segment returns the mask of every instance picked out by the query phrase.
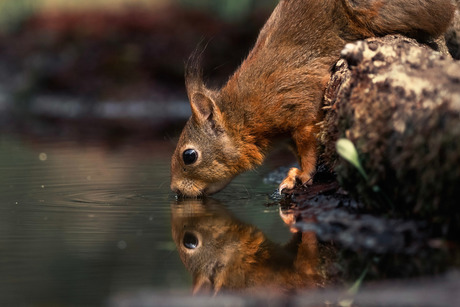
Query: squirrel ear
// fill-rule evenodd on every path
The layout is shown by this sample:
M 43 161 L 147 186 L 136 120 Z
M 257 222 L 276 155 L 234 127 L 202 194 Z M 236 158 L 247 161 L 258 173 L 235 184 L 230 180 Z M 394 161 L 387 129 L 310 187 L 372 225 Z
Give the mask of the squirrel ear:
M 212 98 L 200 92 L 198 92 L 191 95 L 190 100 L 191 107 L 192 111 L 192 117 L 199 122 L 202 123 L 206 121 L 211 120 L 215 121 L 216 119 L 220 118 L 220 111 Z

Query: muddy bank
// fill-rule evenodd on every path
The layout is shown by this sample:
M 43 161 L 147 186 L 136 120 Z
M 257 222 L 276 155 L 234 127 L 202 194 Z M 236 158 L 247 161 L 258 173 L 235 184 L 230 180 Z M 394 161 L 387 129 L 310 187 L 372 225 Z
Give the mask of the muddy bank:
M 192 296 L 186 293 L 174 293 L 173 297 L 168 293 L 158 293 L 148 289 L 115 295 L 108 300 L 107 306 L 112 307 L 137 306 L 226 306 L 331 306 L 376 306 L 401 307 L 418 306 L 435 307 L 454 306 L 459 299 L 460 283 L 460 275 L 458 271 L 453 271 L 443 276 L 430 280 L 407 281 L 403 282 L 399 281 L 390 283 L 386 282 L 378 283 L 366 286 L 355 296 L 350 296 L 346 290 L 332 289 L 324 291 L 314 291 L 288 297 L 277 296 L 272 293 L 263 293 L 253 296 L 221 295 L 212 298 L 205 296 Z

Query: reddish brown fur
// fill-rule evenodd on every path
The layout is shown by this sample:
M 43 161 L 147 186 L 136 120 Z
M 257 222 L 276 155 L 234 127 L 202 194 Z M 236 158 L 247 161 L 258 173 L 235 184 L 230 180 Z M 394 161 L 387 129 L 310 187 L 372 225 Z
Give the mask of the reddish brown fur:
M 340 51 L 347 42 L 375 35 L 402 33 L 423 39 L 439 35 L 445 31 L 454 13 L 454 5 L 448 0 L 282 0 L 278 5 L 262 30 L 254 47 L 245 60 L 222 89 L 215 91 L 206 88 L 201 79 L 200 71 L 194 64 L 188 67 L 186 78 L 187 89 L 193 114 L 182 134 L 172 160 L 171 175 L 171 189 L 186 196 L 196 196 L 213 193 L 224 187 L 234 176 L 261 163 L 273 137 L 280 135 L 290 135 L 296 144 L 302 170 L 292 169 L 279 188 L 292 188 L 297 180 L 308 184 L 315 169 L 316 159 L 316 125 L 321 119 L 321 104 L 323 92 L 330 75 L 330 68 L 338 58 Z M 181 152 L 190 148 L 196 149 L 201 159 L 192 165 L 184 165 Z
M 171 222 L 172 230 L 172 235 L 181 259 L 187 269 L 193 276 L 193 293 L 217 293 L 221 291 L 242 291 L 251 292 L 267 290 L 284 293 L 289 293 L 298 289 L 321 287 L 327 282 L 321 258 L 325 256 L 320 254 L 315 234 L 311 232 L 301 233 L 295 233 L 289 243 L 285 245 L 279 245 L 267 239 L 263 233 L 254 226 L 245 224 L 238 220 L 223 206 L 210 197 L 203 200 L 185 200 L 178 203 L 173 203 L 171 207 L 172 218 Z M 188 248 L 183 242 L 186 234 L 191 234 L 197 238 L 198 245 L 193 249 Z

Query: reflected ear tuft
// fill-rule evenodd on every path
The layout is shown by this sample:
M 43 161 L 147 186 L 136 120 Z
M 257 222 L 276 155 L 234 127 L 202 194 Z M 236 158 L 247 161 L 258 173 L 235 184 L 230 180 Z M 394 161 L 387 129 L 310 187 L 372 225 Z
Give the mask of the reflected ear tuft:
M 198 294 L 211 294 L 213 289 L 212 290 L 213 286 L 209 278 L 206 277 L 200 274 L 194 276 L 193 287 L 193 291 L 192 291 L 194 295 Z

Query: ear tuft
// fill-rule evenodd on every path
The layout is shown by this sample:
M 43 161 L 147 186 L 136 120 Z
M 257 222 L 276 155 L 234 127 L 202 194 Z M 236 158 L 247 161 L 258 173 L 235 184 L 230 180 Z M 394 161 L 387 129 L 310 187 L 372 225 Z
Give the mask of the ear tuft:
M 204 90 L 206 88 L 203 79 L 203 72 L 201 66 L 204 49 L 201 50 L 197 47 L 192 53 L 189 58 L 185 66 L 185 83 L 188 95 L 191 100 L 191 95 L 195 92 Z
M 219 132 L 222 129 L 219 129 L 221 122 L 221 113 L 215 102 L 216 92 L 208 89 L 203 81 L 203 75 L 201 67 L 201 61 L 204 49 L 197 48 L 191 55 L 186 65 L 185 72 L 185 81 L 188 97 L 191 105 L 192 113 L 192 119 L 201 124 L 206 122 L 210 124 L 210 128 L 215 132 Z

